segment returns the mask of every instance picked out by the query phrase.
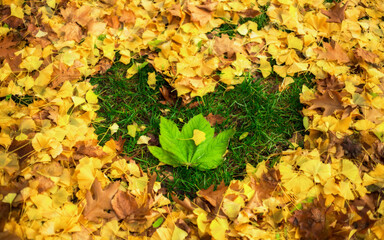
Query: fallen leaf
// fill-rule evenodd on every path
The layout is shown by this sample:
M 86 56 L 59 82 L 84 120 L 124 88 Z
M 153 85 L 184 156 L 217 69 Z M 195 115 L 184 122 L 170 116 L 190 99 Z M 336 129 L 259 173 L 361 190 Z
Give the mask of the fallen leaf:
M 351 62 L 346 52 L 338 43 L 334 42 L 329 43 L 325 42 L 324 41 L 323 45 L 326 51 L 324 52 L 319 49 L 317 50 L 319 59 L 325 59 L 329 61 L 337 61 L 339 64 Z
M 129 216 L 133 214 L 138 208 L 138 205 L 136 201 L 134 196 L 130 195 L 128 192 L 124 192 L 120 190 L 118 190 L 116 194 L 114 196 L 111 201 L 111 205 L 117 216 L 119 220 L 124 219 Z
M 137 144 L 144 144 L 148 145 L 150 140 L 151 140 L 151 138 L 147 136 L 143 135 L 141 136 L 140 136 L 137 142 Z
M 110 184 L 103 190 L 99 181 L 96 178 L 90 190 L 86 194 L 86 200 L 87 202 L 84 209 L 83 214 L 89 221 L 99 222 L 103 219 L 109 220 L 116 217 L 115 213 L 111 204 L 111 200 L 118 190 L 120 183 L 116 182 Z
M 206 138 L 204 137 L 206 136 L 205 132 L 201 131 L 197 129 L 194 129 L 193 131 L 193 135 L 192 139 L 197 147 L 199 145 L 204 141 L 205 141 Z
M 334 91 L 326 91 L 323 95 L 319 95 L 314 99 L 310 101 L 313 104 L 308 108 L 311 109 L 316 109 L 320 108 L 324 109 L 323 114 L 323 116 L 328 116 L 335 113 L 335 112 L 339 110 L 343 110 L 344 108 L 342 104 L 341 97 L 339 93 Z
M 355 53 L 355 57 L 360 60 L 363 60 L 367 62 L 372 64 L 376 63 L 379 57 L 378 55 L 370 51 L 365 50 L 362 48 L 358 48 L 353 52 Z
M 340 23 L 345 19 L 345 10 L 347 6 L 349 1 L 348 1 L 341 7 L 341 2 L 338 2 L 332 7 L 328 10 L 321 10 L 321 12 L 325 15 L 329 17 L 329 18 L 327 21 L 327 22 Z
M 221 115 L 215 114 L 217 115 L 213 115 L 212 113 L 210 113 L 204 118 L 206 118 L 212 127 L 213 127 L 217 124 L 222 124 L 225 119 Z
M 225 186 L 225 184 L 223 180 L 217 187 L 217 188 L 214 192 L 214 185 L 212 185 L 208 188 L 204 190 L 201 190 L 197 192 L 197 195 L 204 198 L 206 200 L 214 207 L 218 207 L 221 203 L 224 196 L 224 194 L 227 190 L 227 188 L 229 187 Z
M 113 123 L 109 128 L 110 132 L 111 130 L 111 135 L 112 135 L 118 131 L 119 127 L 120 126 L 116 123 Z
M 187 10 L 188 10 L 191 17 L 191 21 L 196 22 L 197 22 L 202 26 L 203 26 L 209 22 L 212 18 L 212 13 L 215 9 L 217 5 L 217 2 L 212 2 L 209 0 L 208 1 L 201 5 L 194 5 L 188 2 L 187 3 Z

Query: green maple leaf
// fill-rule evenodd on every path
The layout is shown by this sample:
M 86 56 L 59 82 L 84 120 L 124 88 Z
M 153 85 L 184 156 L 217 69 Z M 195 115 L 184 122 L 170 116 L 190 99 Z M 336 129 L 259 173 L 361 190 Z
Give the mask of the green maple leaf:
M 215 137 L 214 136 L 214 130 L 206 119 L 201 114 L 194 117 L 186 124 L 185 124 L 180 132 L 176 124 L 172 121 L 162 117 L 160 121 L 160 136 L 159 138 L 161 147 L 151 146 L 148 147 L 150 152 L 161 162 L 175 167 L 182 166 L 188 166 L 195 167 L 201 170 L 205 170 L 217 168 L 223 161 L 223 157 L 222 157 L 226 150 L 231 136 L 236 132 L 232 129 L 230 129 L 222 132 Z M 194 135 L 197 131 L 198 130 L 205 133 L 205 139 L 200 139 L 197 144 Z

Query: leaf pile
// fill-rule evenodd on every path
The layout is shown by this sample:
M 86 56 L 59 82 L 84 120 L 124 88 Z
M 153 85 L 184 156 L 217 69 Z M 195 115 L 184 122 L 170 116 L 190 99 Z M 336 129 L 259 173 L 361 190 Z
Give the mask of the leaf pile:
M 0 224 L 0 238 L 17 239 L 140 239 L 150 237 L 154 239 L 197 239 L 211 236 L 216 239 L 382 239 L 384 235 L 382 191 L 384 184 L 384 115 L 383 24 L 384 6 L 381 0 L 358 1 L 330 4 L 321 0 L 193 1 L 105 0 L 95 1 L 48 0 L 44 1 L 3 0 L 0 9 L 0 149 Z M 215 191 L 212 187 L 199 191 L 195 200 L 173 198 L 175 205 L 163 196 L 161 186 L 155 176 L 143 172 L 135 162 L 118 154 L 124 141 L 109 140 L 104 147 L 98 146 L 92 123 L 95 119 L 99 101 L 87 79 L 91 75 L 105 72 L 115 60 L 117 50 L 123 63 L 145 55 L 158 73 L 163 75 L 185 101 L 212 91 L 220 81 L 230 86 L 241 82 L 245 72 L 257 75 L 257 70 L 266 78 L 274 71 L 282 78 L 281 90 L 288 87 L 293 75 L 309 72 L 316 76 L 316 90 L 304 86 L 300 99 L 307 106 L 303 111 L 306 129 L 305 148 L 285 151 L 279 163 L 269 169 L 264 161 L 255 168 L 248 166 L 246 179 L 235 180 L 228 186 L 220 185 Z M 254 18 L 265 7 L 271 23 L 261 30 L 252 20 L 238 25 L 241 17 Z M 215 29 L 225 22 L 235 24 L 237 33 L 231 38 L 225 34 L 216 34 Z M 134 63 L 126 75 L 135 74 L 140 66 Z

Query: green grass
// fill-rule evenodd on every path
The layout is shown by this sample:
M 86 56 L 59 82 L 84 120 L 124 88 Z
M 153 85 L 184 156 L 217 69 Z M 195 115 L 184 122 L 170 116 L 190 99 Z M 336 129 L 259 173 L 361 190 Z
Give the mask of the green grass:
M 99 120 L 104 117 L 104 121 L 95 121 L 94 126 L 102 144 L 111 137 L 108 127 L 115 123 L 121 127 L 112 137 L 116 139 L 120 136 L 125 139 L 124 152 L 128 157 L 132 156 L 144 169 L 157 172 L 158 178 L 169 193 L 174 192 L 180 196 L 186 195 L 193 198 L 198 190 L 207 188 L 213 184 L 218 184 L 222 181 L 228 184 L 232 179 L 241 179 L 245 173 L 245 167 L 247 163 L 254 165 L 263 160 L 268 160 L 272 164 L 277 158 L 269 158 L 273 154 L 277 154 L 290 146 L 288 140 L 295 131 L 303 131 L 301 111 L 302 107 L 298 100 L 302 84 L 309 82 L 312 76 L 305 75 L 295 78 L 295 83 L 287 90 L 281 93 L 277 89 L 281 80 L 274 74 L 266 79 L 248 76 L 244 82 L 226 93 L 225 86 L 218 85 L 216 91 L 201 98 L 194 99 L 203 103 L 195 108 L 181 107 L 181 99 L 173 106 L 164 105 L 158 102 L 163 99 L 159 91 L 159 86 L 168 84 L 159 77 L 157 89 L 153 90 L 147 85 L 147 73 L 154 71 L 150 66 L 146 66 L 135 76 L 129 80 L 124 77 L 128 67 L 120 63 L 116 63 L 106 74 L 94 77 L 90 83 L 99 85 L 94 91 L 99 95 L 101 108 L 98 112 Z M 137 145 L 136 143 L 140 135 L 151 133 L 158 137 L 160 117 L 164 111 L 169 111 L 165 116 L 177 123 L 180 127 L 184 124 L 178 119 L 183 119 L 185 123 L 194 116 L 201 113 L 206 116 L 210 113 L 224 117 L 224 122 L 214 128 L 216 133 L 229 128 L 235 128 L 236 132 L 229 145 L 225 163 L 218 168 L 208 171 L 199 171 L 195 169 L 184 167 L 173 168 L 169 166 L 159 166 L 157 160 L 150 154 L 145 145 Z M 127 134 L 127 125 L 134 123 L 145 125 L 146 129 L 133 138 Z M 239 140 L 240 135 L 248 131 L 248 136 L 242 140 Z
M 155 70 L 148 65 L 140 70 L 137 75 L 129 80 L 125 78 L 126 70 L 130 67 L 117 62 L 106 74 L 94 77 L 91 81 L 92 84 L 98 84 L 96 91 L 100 98 L 99 120 L 104 119 L 103 121 L 95 121 L 94 126 L 102 144 L 112 137 L 116 140 L 120 136 L 126 140 L 124 147 L 124 153 L 139 163 L 145 171 L 157 172 L 159 180 L 168 193 L 175 193 L 181 197 L 185 195 L 191 198 L 195 197 L 198 190 L 207 188 L 213 184 L 218 185 L 222 180 L 227 184 L 233 179 L 241 179 L 245 174 L 245 168 L 247 163 L 254 165 L 263 160 L 267 160 L 272 166 L 278 159 L 278 154 L 290 147 L 289 139 L 294 133 L 303 131 L 302 118 L 300 113 L 302 106 L 299 101 L 299 94 L 304 83 L 309 84 L 313 76 L 307 75 L 298 76 L 288 90 L 281 93 L 277 89 L 282 80 L 274 73 L 266 79 L 248 75 L 245 81 L 230 91 L 225 91 L 226 87 L 221 84 L 217 86 L 216 91 L 201 98 L 194 99 L 203 103 L 195 108 L 182 107 L 180 98 L 173 107 L 159 103 L 163 99 L 158 87 L 164 85 L 170 87 L 159 75 L 155 91 L 147 85 L 147 73 Z M 224 163 L 216 169 L 208 171 L 201 171 L 191 168 L 183 167 L 173 168 L 169 166 L 160 166 L 158 161 L 150 154 L 145 145 L 136 145 L 137 141 L 140 135 L 148 134 L 159 135 L 159 128 L 160 116 L 164 116 L 177 123 L 180 128 L 183 124 L 180 119 L 186 122 L 194 116 L 201 113 L 206 116 L 210 113 L 224 117 L 224 123 L 215 126 L 215 132 L 217 133 L 229 128 L 236 128 L 236 133 L 230 142 Z M 248 21 L 257 22 L 259 30 L 270 22 L 266 12 L 268 5 L 261 9 L 261 14 L 254 18 L 243 18 L 239 20 L 239 25 Z M 237 25 L 226 23 L 211 33 L 216 35 L 227 34 L 233 37 L 236 33 Z M 127 126 L 135 122 L 139 125 L 145 125 L 146 129 L 134 138 L 128 135 Z M 116 122 L 121 128 L 112 136 L 107 128 Z M 247 132 L 249 134 L 245 139 L 239 140 L 240 135 Z

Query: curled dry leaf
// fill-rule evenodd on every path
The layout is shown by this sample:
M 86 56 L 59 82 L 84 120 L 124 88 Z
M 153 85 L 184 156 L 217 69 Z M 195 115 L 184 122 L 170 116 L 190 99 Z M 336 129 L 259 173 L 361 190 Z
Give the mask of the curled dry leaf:
M 84 209 L 83 214 L 89 221 L 98 222 L 102 221 L 102 219 L 111 219 L 116 217 L 115 213 L 112 206 L 111 201 L 114 196 L 118 190 L 120 183 L 116 182 L 110 184 L 106 188 L 102 189 L 101 184 L 96 178 L 90 190 L 86 194 L 86 204 Z

